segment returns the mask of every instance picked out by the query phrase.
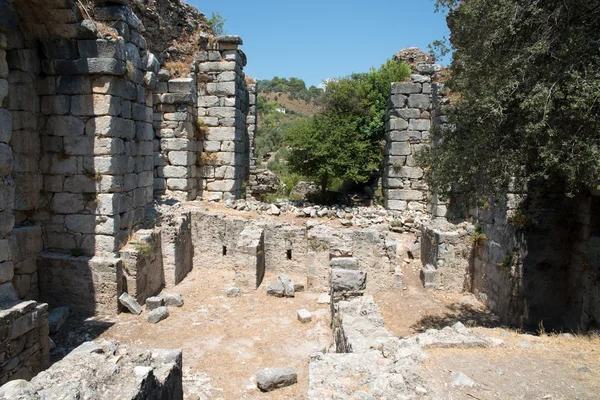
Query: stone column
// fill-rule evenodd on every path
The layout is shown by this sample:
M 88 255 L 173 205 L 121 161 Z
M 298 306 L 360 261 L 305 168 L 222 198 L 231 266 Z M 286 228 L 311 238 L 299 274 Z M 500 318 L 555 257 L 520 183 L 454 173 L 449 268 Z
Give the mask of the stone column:
M 247 127 L 248 97 L 243 69 L 246 63 L 246 55 L 237 47 L 244 42 L 237 36 L 221 36 L 218 40 L 218 49 L 207 51 L 199 54 L 198 59 L 200 63 L 197 77 L 198 85 L 198 119 L 206 128 L 202 151 L 199 155 L 199 180 L 203 198 L 216 200 L 241 197 L 244 183 L 248 176 L 249 150 L 249 143 Z
M 438 206 L 437 195 L 431 194 L 425 181 L 423 169 L 417 165 L 418 153 L 431 143 L 432 113 L 437 113 L 437 92 L 440 85 L 431 82 L 431 75 L 440 69 L 439 65 L 432 64 L 418 64 L 417 69 L 420 74 L 412 74 L 410 82 L 391 83 L 388 116 L 386 124 L 386 146 L 384 158 L 383 190 L 385 207 L 390 210 L 403 211 L 414 211 L 430 213 L 437 213 Z M 440 202 L 440 212 L 445 212 Z M 431 202 L 435 197 L 435 205 Z M 439 119 L 437 114 L 435 121 Z

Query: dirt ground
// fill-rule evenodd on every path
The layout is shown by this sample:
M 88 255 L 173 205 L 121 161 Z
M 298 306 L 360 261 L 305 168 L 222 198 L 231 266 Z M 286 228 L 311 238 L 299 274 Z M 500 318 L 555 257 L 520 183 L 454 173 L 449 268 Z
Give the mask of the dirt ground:
M 496 348 L 460 349 L 439 348 L 426 350 L 429 359 L 420 372 L 430 388 L 429 396 L 435 399 L 527 399 L 551 399 L 555 400 L 586 399 L 600 399 L 600 337 L 554 334 L 530 335 L 499 326 L 498 319 L 471 295 L 426 291 L 419 283 L 418 262 L 405 263 L 403 270 L 406 289 L 400 292 L 374 293 L 374 297 L 382 311 L 387 328 L 401 338 L 433 328 L 439 329 L 460 321 L 482 335 L 498 338 L 504 341 L 504 345 Z M 453 386 L 452 373 L 461 372 L 476 382 L 474 387 Z
M 112 326 L 102 333 L 99 337 L 145 348 L 183 348 L 184 386 L 186 400 L 211 399 L 304 399 L 308 390 L 308 358 L 311 353 L 327 349 L 332 342 L 327 305 L 317 305 L 318 294 L 303 292 L 297 293 L 294 299 L 267 297 L 265 288 L 245 293 L 239 298 L 226 298 L 226 289 L 233 280 L 233 275 L 225 271 L 211 270 L 195 270 L 172 291 L 182 294 L 185 306 L 178 308 L 169 308 L 170 316 L 156 325 L 148 324 L 145 320 L 145 313 L 138 317 L 128 313 L 120 314 Z M 298 374 L 298 384 L 269 393 L 260 393 L 256 387 L 254 376 L 262 367 L 293 367 Z M 313 321 L 307 324 L 298 322 L 296 312 L 303 307 L 313 313 Z M 266 283 L 274 277 L 266 276 Z
M 70 321 L 55 339 L 58 347 L 52 354 L 54 362 L 83 341 L 105 338 L 144 348 L 183 348 L 185 400 L 210 399 L 305 399 L 308 388 L 308 360 L 311 353 L 329 348 L 332 341 L 327 305 L 317 305 L 318 293 L 299 292 L 294 299 L 281 299 L 266 296 L 266 285 L 276 277 L 267 275 L 260 290 L 244 292 L 240 298 L 226 298 L 225 291 L 233 282 L 233 273 L 223 270 L 195 270 L 171 292 L 181 293 L 185 301 L 183 308 L 170 308 L 170 317 L 154 326 L 145 322 L 145 313 L 140 316 L 124 313 L 111 320 L 93 319 L 85 321 Z M 405 289 L 381 293 L 371 293 L 381 308 L 387 327 L 399 337 L 404 337 L 433 328 L 439 329 L 460 321 L 482 334 L 499 338 L 505 342 L 504 346 L 486 349 L 426 349 L 429 359 L 421 371 L 428 386 L 431 399 L 600 399 L 600 337 L 545 335 L 533 336 L 500 327 L 497 318 L 484 308 L 472 295 L 423 290 L 419 277 L 420 262 L 406 258 L 406 254 L 399 254 L 397 262 L 403 267 Z M 285 366 L 294 368 L 298 374 L 298 384 L 269 393 L 262 393 L 257 390 L 254 376 L 261 368 Z M 452 375 L 460 371 L 476 382 L 474 387 L 454 387 Z M 313 313 L 313 322 L 303 325 L 296 319 L 296 311 L 304 307 Z M 396 235 L 400 248 L 413 240 L 413 235 Z

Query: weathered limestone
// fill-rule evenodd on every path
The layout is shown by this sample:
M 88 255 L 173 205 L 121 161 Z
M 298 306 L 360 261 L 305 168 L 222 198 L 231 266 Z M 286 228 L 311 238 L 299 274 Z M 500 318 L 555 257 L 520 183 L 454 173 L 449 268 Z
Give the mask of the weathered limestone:
M 135 298 L 134 297 L 129 295 L 129 294 L 125 292 L 124 291 L 119 298 L 119 302 L 124 306 L 132 313 L 138 315 L 142 313 L 142 308 Z
M 134 238 L 122 249 L 120 253 L 123 266 L 124 276 L 127 282 L 127 292 L 135 298 L 139 304 L 143 305 L 148 297 L 158 294 L 164 285 L 163 264 L 163 258 L 161 252 L 161 240 L 159 232 L 146 230 L 139 230 Z
M 275 389 L 292 385 L 297 382 L 297 373 L 291 368 L 282 368 L 266 368 L 260 371 L 256 376 L 257 386 L 262 391 L 270 391 Z
M 305 309 L 302 309 L 297 311 L 297 317 L 299 321 L 303 323 L 307 323 L 312 321 L 312 315 L 309 311 Z
M 39 304 L 34 301 L 24 301 L 7 308 L 0 310 L 0 352 L 2 356 L 0 362 L 0 385 L 10 380 L 19 379 L 30 379 L 40 371 L 48 367 L 50 363 L 49 350 L 48 304 Z
M 150 323 L 155 324 L 167 318 L 168 318 L 169 314 L 168 308 L 166 306 L 162 306 L 157 308 L 150 311 L 147 316 L 147 321 Z
M 118 399 L 123 398 L 157 400 L 168 399 L 183 400 L 182 375 L 182 350 L 140 349 L 102 340 L 94 342 L 86 342 L 78 347 L 63 359 L 54 364 L 51 368 L 39 374 L 28 383 L 22 381 L 1 387 L 0 392 L 9 399 L 45 399 L 58 398 L 69 400 L 98 397 L 98 388 L 102 388 L 102 397 Z M 117 362 L 118 357 L 118 367 L 114 366 Z

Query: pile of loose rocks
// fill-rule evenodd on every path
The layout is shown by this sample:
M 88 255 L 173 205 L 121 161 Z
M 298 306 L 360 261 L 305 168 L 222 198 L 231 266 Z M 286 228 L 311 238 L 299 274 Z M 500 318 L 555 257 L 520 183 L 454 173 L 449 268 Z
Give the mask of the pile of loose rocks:
M 168 307 L 182 307 L 184 303 L 182 296 L 179 294 L 166 294 L 161 296 L 147 297 L 145 307 L 147 312 L 147 321 L 154 324 L 166 319 L 169 315 Z M 142 308 L 135 298 L 124 292 L 119 298 L 120 303 L 128 309 L 132 314 L 140 315 L 143 310 Z
M 294 201 L 283 199 L 273 204 L 260 202 L 255 200 L 229 200 L 225 202 L 226 207 L 239 211 L 250 212 L 255 212 L 268 215 L 277 216 L 284 214 L 290 214 L 300 218 L 308 218 L 338 220 L 342 226 L 351 227 L 367 227 L 398 232 L 409 232 L 418 233 L 423 222 L 431 218 L 420 211 L 407 211 L 403 212 L 387 210 L 381 206 L 351 206 L 335 205 L 327 206 L 317 205 L 304 201 Z

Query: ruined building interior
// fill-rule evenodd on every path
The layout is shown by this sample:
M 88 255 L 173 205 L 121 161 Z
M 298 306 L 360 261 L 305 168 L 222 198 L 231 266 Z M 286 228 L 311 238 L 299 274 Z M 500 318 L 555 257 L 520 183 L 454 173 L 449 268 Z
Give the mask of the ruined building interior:
M 303 358 L 306 372 L 268 371 L 256 379 L 265 391 L 305 380 L 298 398 L 327 399 L 442 398 L 418 370 L 427 359 L 424 347 L 500 347 L 498 339 L 473 332 L 461 323 L 403 338 L 386 327 L 376 293 L 402 293 L 407 287 L 406 265 L 418 265 L 419 284 L 430 291 L 471 292 L 505 325 L 529 330 L 544 321 L 546 328 L 580 332 L 597 329 L 600 318 L 600 196 L 591 195 L 573 200 L 575 216 L 567 228 L 551 210 L 539 231 L 522 235 L 506 224 L 518 199 L 471 212 L 469 222 L 456 222 L 450 207 L 429 190 L 414 157 L 422 146 L 431 142 L 432 126 L 446 122 L 439 110 L 445 88 L 433 78 L 440 67 L 427 59 L 415 62 L 411 81 L 391 84 L 382 183 L 385 205 L 376 209 L 301 207 L 295 216 L 245 197 L 257 183 L 254 138 L 257 122 L 257 84 L 243 72 L 247 61 L 239 35 L 214 36 L 206 26 L 204 14 L 177 0 L 128 1 L 124 0 L 0 0 L 0 386 L 1 398 L 115 398 L 174 399 L 193 398 L 186 387 L 186 352 L 176 349 L 159 350 L 90 336 L 67 355 L 51 356 L 51 346 L 62 346 L 55 334 L 67 317 L 74 321 L 101 321 L 168 318 L 188 299 L 177 295 L 180 287 L 227 273 L 221 292 L 233 301 L 266 292 L 279 298 L 302 294 L 321 304 L 320 318 L 327 321 L 325 331 L 331 341 L 324 351 L 307 351 Z M 477 223 L 485 227 L 488 241 L 473 244 L 470 239 Z M 257 393 L 221 398 L 263 398 Z M 170 325 L 173 316 L 146 329 Z M 310 321 L 311 317 L 299 312 L 298 319 Z

